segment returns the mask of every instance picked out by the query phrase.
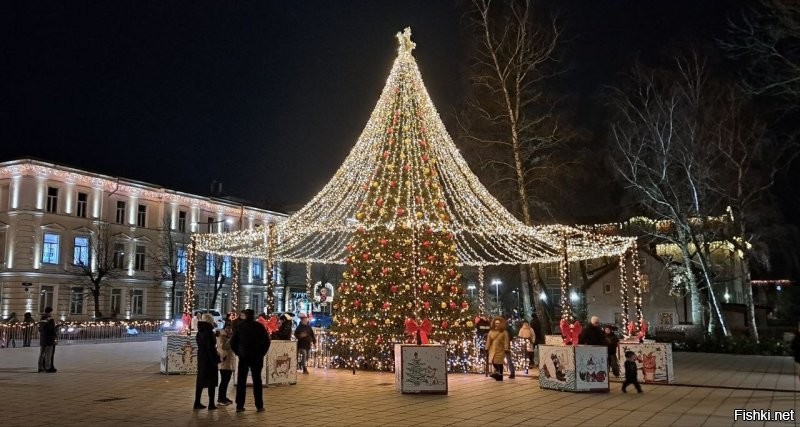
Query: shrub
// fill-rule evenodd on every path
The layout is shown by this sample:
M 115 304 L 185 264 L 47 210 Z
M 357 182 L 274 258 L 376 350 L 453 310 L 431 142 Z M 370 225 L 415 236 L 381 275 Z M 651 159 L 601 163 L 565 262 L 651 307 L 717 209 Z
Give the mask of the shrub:
M 759 342 L 745 336 L 735 336 L 718 338 L 707 336 L 701 340 L 689 338 L 686 339 L 673 341 L 673 349 L 677 351 L 719 353 L 749 355 L 783 356 L 789 355 L 789 346 L 782 341 L 774 339 L 763 339 Z

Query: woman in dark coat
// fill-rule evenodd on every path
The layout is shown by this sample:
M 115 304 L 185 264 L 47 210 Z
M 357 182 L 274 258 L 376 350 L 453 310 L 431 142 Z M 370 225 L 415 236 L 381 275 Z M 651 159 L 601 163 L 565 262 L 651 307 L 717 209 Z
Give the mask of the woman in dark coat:
M 209 400 L 208 411 L 216 410 L 215 401 L 215 393 L 218 382 L 218 364 L 220 360 L 219 356 L 216 350 L 216 338 L 214 334 L 214 318 L 210 314 L 206 313 L 197 324 L 198 331 L 196 336 L 197 348 L 198 346 L 197 357 L 198 367 L 197 371 L 194 410 L 207 408 L 200 401 L 203 389 L 208 387 L 208 396 Z

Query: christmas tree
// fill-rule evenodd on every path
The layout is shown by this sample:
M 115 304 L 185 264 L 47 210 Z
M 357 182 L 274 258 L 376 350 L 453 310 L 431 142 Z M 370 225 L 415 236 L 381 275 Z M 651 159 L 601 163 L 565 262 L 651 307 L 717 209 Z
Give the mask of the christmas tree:
M 427 383 L 426 376 L 426 367 L 422 364 L 421 360 L 418 355 L 416 351 L 413 358 L 407 365 L 405 373 L 405 381 L 413 384 L 417 386 L 423 383 Z
M 411 52 L 414 46 L 410 39 L 410 29 L 398 34 L 399 54 L 367 130 L 373 136 L 374 166 L 362 185 L 363 194 L 355 219 L 359 225 L 355 236 L 347 246 L 346 267 L 334 306 L 335 316 L 332 331 L 336 339 L 334 354 L 340 355 L 337 365 L 382 370 L 392 370 L 393 344 L 409 340 L 404 331 L 406 319 L 413 319 L 420 325 L 426 318 L 433 326 L 429 336 L 432 341 L 449 345 L 451 353 L 463 353 L 463 343 L 471 327 L 471 312 L 458 268 L 459 262 L 448 206 L 442 193 L 441 177 L 426 121 L 431 118 L 428 99 Z

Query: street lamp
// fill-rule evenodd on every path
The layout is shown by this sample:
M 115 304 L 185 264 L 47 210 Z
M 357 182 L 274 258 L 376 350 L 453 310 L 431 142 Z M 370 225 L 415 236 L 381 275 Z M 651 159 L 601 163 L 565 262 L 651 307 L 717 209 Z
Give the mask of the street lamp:
M 498 315 L 501 314 L 500 311 L 499 290 L 499 287 L 501 283 L 502 283 L 500 279 L 493 279 L 491 283 L 496 289 L 496 299 L 498 306 Z

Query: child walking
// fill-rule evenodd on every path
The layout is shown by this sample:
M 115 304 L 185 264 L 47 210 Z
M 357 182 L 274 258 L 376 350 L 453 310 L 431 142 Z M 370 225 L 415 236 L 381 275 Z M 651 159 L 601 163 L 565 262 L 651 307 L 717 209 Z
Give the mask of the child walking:
M 626 360 L 624 364 L 625 374 L 625 381 L 623 382 L 622 389 L 623 393 L 627 393 L 626 388 L 629 385 L 633 384 L 639 394 L 643 392 L 640 384 L 638 381 L 637 373 L 636 356 L 634 352 L 630 351 L 625 351 L 625 358 Z

